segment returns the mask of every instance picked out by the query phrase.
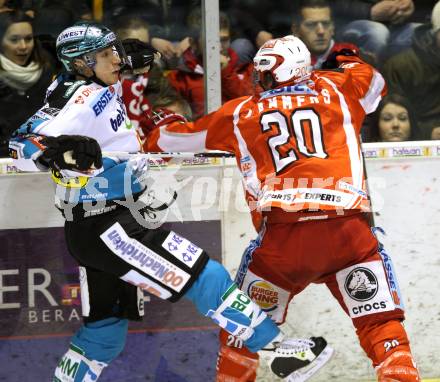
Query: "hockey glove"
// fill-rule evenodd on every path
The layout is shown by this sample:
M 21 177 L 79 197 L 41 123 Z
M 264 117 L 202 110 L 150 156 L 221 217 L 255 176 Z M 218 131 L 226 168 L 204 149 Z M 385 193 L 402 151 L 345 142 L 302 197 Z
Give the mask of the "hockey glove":
M 154 61 L 155 56 L 158 55 L 160 58 L 160 53 L 149 44 L 143 42 L 137 39 L 126 39 L 122 41 L 122 43 L 125 51 L 131 65 L 132 72 L 135 74 L 139 74 L 144 73 L 149 71 Z
M 173 122 L 178 122 L 183 123 L 188 122 L 186 118 L 180 114 L 178 114 L 168 109 L 164 108 L 158 108 L 147 115 L 145 126 L 146 130 L 149 132 L 159 127 L 167 125 Z
M 339 56 L 354 56 L 358 57 L 359 55 L 356 51 L 348 48 L 343 48 L 343 49 L 333 52 L 327 57 L 326 61 L 323 62 L 321 68 L 324 69 L 334 69 L 338 68 L 341 63 L 341 62 L 337 60 L 338 55 Z
M 102 156 L 101 149 L 98 143 L 95 139 L 89 137 L 77 135 L 63 135 L 56 137 L 45 137 L 40 142 L 45 148 L 40 158 L 40 160 L 52 169 L 60 171 L 64 169 L 78 171 L 87 171 L 94 168 L 98 168 L 102 167 Z

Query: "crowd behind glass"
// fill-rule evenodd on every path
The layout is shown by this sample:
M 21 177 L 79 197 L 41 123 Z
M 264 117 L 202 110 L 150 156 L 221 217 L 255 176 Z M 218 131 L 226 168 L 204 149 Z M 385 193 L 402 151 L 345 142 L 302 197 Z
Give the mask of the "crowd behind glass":
M 275 2 L 260 0 L 220 0 L 221 81 L 223 102 L 258 91 L 253 81 L 252 71 L 253 67 L 252 59 L 258 48 L 269 39 L 293 33 L 304 41 L 312 55 L 312 64 L 317 71 L 330 53 L 343 48 L 355 50 L 382 73 L 388 83 L 389 93 L 381 102 L 376 112 L 367 117 L 363 131 L 363 141 L 368 142 L 396 142 L 400 141 L 440 139 L 440 1 L 413 0 L 279 0 Z M 152 0 L 0 1 L 0 157 L 7 157 L 7 142 L 13 131 L 42 105 L 47 87 L 61 69 L 55 54 L 55 38 L 61 30 L 79 20 L 99 21 L 116 31 L 120 39 L 135 38 L 150 44 L 162 54 L 159 64 L 148 74 L 123 77 L 124 100 L 128 114 L 143 137 L 149 128 L 148 114 L 156 108 L 168 108 L 194 120 L 204 114 L 204 95 L 200 0 L 176 0 L 162 1 Z

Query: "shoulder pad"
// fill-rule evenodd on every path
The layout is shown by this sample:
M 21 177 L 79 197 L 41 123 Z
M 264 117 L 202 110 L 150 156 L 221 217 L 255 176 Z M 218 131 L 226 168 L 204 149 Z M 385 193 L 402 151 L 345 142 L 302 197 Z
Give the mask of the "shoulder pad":
M 73 82 L 67 81 L 62 84 L 65 88 L 65 92 L 63 96 L 63 98 L 69 99 L 76 90 L 81 86 L 87 83 L 87 81 L 83 80 L 78 80 Z
M 47 99 L 50 108 L 61 109 L 66 105 L 69 100 L 78 88 L 91 82 L 90 81 L 82 80 L 76 80 L 71 77 L 67 77 L 62 79 L 56 87 L 49 95 Z

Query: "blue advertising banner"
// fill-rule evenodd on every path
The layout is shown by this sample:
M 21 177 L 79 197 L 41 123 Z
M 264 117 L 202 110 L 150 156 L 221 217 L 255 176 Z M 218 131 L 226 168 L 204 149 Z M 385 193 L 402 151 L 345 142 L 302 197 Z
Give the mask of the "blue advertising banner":
M 48 381 L 59 357 L 65 352 L 69 337 L 81 325 L 81 307 L 77 265 L 68 253 L 64 240 L 63 227 L 43 228 L 0 230 L 0 238 L 2 245 L 0 263 L 0 359 L 2 366 L 0 370 L 0 379 L 11 382 L 36 381 L 34 373 L 37 367 L 42 381 Z M 131 323 L 128 344 L 122 356 L 115 362 L 119 364 L 117 368 L 110 366 L 102 376 L 102 381 L 135 381 L 139 380 L 176 381 L 204 381 L 213 379 L 217 346 L 217 330 L 212 321 L 201 316 L 190 303 L 183 299 L 173 305 L 154 296 L 147 296 L 145 307 L 145 316 L 142 322 Z M 172 229 L 208 251 L 211 257 L 221 261 L 221 232 L 220 221 L 202 221 L 204 222 L 166 223 L 163 228 Z M 192 365 L 188 362 L 193 356 L 196 362 Z M 206 379 L 207 369 L 213 375 Z M 165 374 L 174 377 L 159 377 Z M 126 360 L 122 366 L 119 360 Z

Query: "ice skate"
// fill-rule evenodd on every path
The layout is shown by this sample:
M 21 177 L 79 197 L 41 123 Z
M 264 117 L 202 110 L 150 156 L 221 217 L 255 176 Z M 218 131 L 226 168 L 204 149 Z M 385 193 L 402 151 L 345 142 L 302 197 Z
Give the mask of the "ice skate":
M 309 339 L 286 339 L 279 342 L 275 341 L 270 346 L 259 351 L 260 358 L 267 362 L 272 372 L 280 378 L 290 382 L 301 382 L 306 381 L 322 368 L 330 359 L 334 351 L 327 343 L 323 337 L 312 337 Z

